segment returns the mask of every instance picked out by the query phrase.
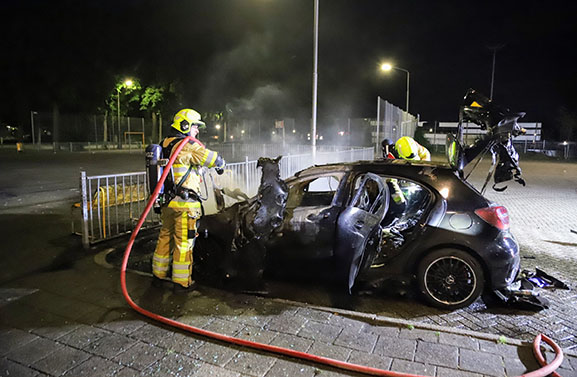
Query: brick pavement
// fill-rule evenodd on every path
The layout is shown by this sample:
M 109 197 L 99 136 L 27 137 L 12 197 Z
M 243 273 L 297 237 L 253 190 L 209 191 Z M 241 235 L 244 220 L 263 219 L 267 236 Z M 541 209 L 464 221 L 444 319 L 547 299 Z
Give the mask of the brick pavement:
M 137 376 L 208 376 L 353 376 L 360 375 L 268 353 L 229 345 L 169 328 L 141 316 L 128 307 L 120 295 L 118 271 L 97 266 L 89 255 L 68 268 L 30 275 L 0 287 L 0 376 Z M 511 376 L 535 369 L 537 365 L 527 344 L 513 339 L 500 343 L 496 336 L 374 316 L 367 316 L 297 303 L 200 287 L 186 296 L 173 294 L 170 289 L 152 287 L 148 277 L 129 272 L 127 277 L 129 290 L 136 301 L 146 308 L 201 328 L 237 337 L 374 367 L 430 376 Z M 577 376 L 577 357 L 570 355 L 564 360 L 562 376 Z

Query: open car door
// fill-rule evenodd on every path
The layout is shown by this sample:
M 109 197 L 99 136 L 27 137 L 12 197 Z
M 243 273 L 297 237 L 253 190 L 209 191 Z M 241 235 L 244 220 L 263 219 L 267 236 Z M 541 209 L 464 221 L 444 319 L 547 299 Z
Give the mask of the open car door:
M 367 247 L 378 247 L 379 242 L 370 242 L 376 236 L 380 238 L 380 224 L 386 214 L 389 204 L 389 189 L 383 180 L 378 175 L 367 173 L 360 177 L 360 184 L 353 194 L 348 206 L 342 211 L 337 220 L 336 242 L 334 250 L 340 277 L 347 279 L 347 285 L 350 293 L 357 276 Z

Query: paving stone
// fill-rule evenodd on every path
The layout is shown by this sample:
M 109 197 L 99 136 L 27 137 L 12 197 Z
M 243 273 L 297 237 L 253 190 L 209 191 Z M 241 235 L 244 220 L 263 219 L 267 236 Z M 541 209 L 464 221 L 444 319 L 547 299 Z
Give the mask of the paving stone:
M 181 354 L 175 353 L 171 353 L 149 367 L 142 372 L 142 376 L 168 377 L 181 376 L 192 376 L 204 363 L 203 362 Z
M 259 327 L 247 325 L 237 334 L 237 337 L 243 339 L 261 343 L 269 344 L 278 333 L 270 331 Z
M 275 346 L 282 347 L 299 351 L 305 352 L 309 349 L 313 342 L 312 340 L 299 337 L 298 336 L 279 333 L 271 342 L 270 344 Z
M 35 328 L 44 323 L 50 323 L 56 316 L 53 314 L 29 305 L 18 303 L 14 303 L 0 309 L 0 321 L 9 327 L 21 329 L 27 331 L 30 329 Z
M 6 355 L 6 354 L 35 340 L 39 337 L 19 329 L 11 329 L 0 332 L 0 356 Z
M 204 329 L 221 334 L 231 336 L 235 336 L 238 332 L 242 330 L 244 326 L 242 323 L 238 323 L 217 318 L 208 325 L 204 327 Z
M 573 370 L 577 370 L 577 356 L 566 356 L 568 362 Z
M 456 368 L 458 365 L 459 351 L 458 347 L 436 343 L 425 342 L 423 341 L 418 341 L 414 361 L 429 364 L 448 367 L 451 368 Z
M 13 377 L 25 377 L 36 376 L 38 373 L 34 370 L 30 368 L 12 361 L 5 358 L 0 357 L 0 376 Z
M 249 308 L 241 315 L 235 318 L 235 322 L 238 322 L 247 325 L 258 327 L 264 327 L 274 317 L 270 315 L 264 315 L 258 314 L 253 308 Z
M 364 322 L 335 314 L 333 314 L 329 319 L 329 324 L 341 327 L 348 332 L 355 333 L 360 333 L 366 325 Z
M 504 357 L 504 361 L 505 367 L 505 372 L 507 376 L 519 376 L 525 374 L 525 373 L 534 371 L 540 368 L 540 366 L 535 359 L 527 364 L 526 360 L 525 362 L 515 358 Z
M 355 349 L 361 351 L 368 352 L 372 352 L 379 337 L 377 335 L 369 333 L 357 332 L 356 329 L 345 328 L 339 335 L 335 341 L 334 344 L 349 348 Z
M 75 367 L 91 357 L 91 355 L 83 351 L 67 346 L 63 346 L 44 358 L 32 364 L 34 368 L 51 375 L 55 375 L 58 376 Z
M 66 376 L 70 376 L 99 377 L 112 377 L 116 375 L 123 367 L 122 365 L 106 359 L 102 358 L 98 356 L 93 356 L 87 360 L 83 363 L 66 372 Z
M 502 344 L 495 341 L 491 341 L 480 339 L 479 342 L 479 347 L 480 351 L 499 355 L 509 357 L 517 357 L 518 353 L 518 349 L 517 346 L 510 345 L 506 344 Z
M 308 353 L 315 355 L 334 359 L 344 361 L 346 361 L 350 354 L 351 354 L 352 350 L 344 347 L 336 346 L 331 344 L 325 343 L 319 341 L 315 341 L 312 345 L 307 352 Z
M 64 346 L 56 344 L 53 341 L 42 338 L 38 338 L 20 347 L 15 349 L 5 355 L 8 359 L 27 365 L 30 365 L 54 352 L 58 352 L 64 348 Z
M 81 349 L 85 347 L 91 343 L 96 341 L 112 333 L 105 330 L 98 328 L 86 325 L 82 325 L 58 339 L 59 342 L 69 345 L 73 347 Z
M 375 354 L 370 354 L 363 352 L 353 350 L 348 360 L 348 362 L 360 365 L 365 365 L 370 367 L 377 368 L 385 370 L 390 370 L 393 358 L 388 357 Z
M 457 369 L 453 369 L 442 367 L 438 366 L 440 367 L 437 367 L 437 377 L 483 377 L 483 374 L 481 374 L 470 372 L 465 371 Z
M 98 355 L 108 359 L 112 358 L 116 356 L 120 353 L 125 351 L 137 343 L 137 340 L 129 338 L 125 336 L 117 334 L 109 334 L 91 343 L 82 349 L 92 354 Z
M 270 356 L 270 354 L 262 354 L 255 352 L 248 352 L 240 351 L 225 365 L 225 368 L 231 370 L 247 375 L 260 377 L 265 375 L 268 370 L 270 369 L 277 359 L 275 356 Z
M 310 365 L 282 359 L 278 359 L 268 372 L 266 373 L 265 377 L 314 377 L 318 375 L 318 369 Z
M 298 333 L 297 335 L 303 337 L 323 342 L 329 343 L 333 343 L 342 330 L 343 328 L 314 321 L 310 321 L 305 323 Z
M 392 363 L 391 370 L 397 372 L 415 374 L 429 376 L 435 376 L 436 372 L 436 366 L 430 365 L 399 359 L 394 359 Z
M 148 324 L 132 333 L 130 337 L 140 340 L 145 343 L 152 344 L 166 349 L 172 352 L 178 352 L 189 356 L 193 355 L 198 347 L 202 346 L 205 342 L 191 334 L 178 332 L 174 329 L 158 325 Z
M 208 376 L 229 377 L 237 377 L 241 375 L 237 372 L 236 372 L 220 367 L 206 363 L 203 363 L 200 367 L 192 376 L 204 377 Z
M 396 327 L 388 326 L 367 326 L 362 329 L 362 332 L 366 332 L 381 336 L 382 337 L 387 337 L 391 339 L 394 339 L 399 337 L 400 332 L 400 328 Z
M 319 310 L 312 309 L 307 307 L 301 307 L 299 308 L 298 309 L 297 314 L 302 316 L 303 317 L 313 321 L 317 321 L 319 322 L 326 323 L 331 316 L 332 314 L 328 312 Z
M 117 372 L 116 371 L 115 377 L 136 377 L 141 375 L 140 372 L 140 371 L 126 367 Z
M 433 343 L 438 342 L 439 337 L 440 333 L 436 331 L 421 329 L 417 329 L 401 328 L 399 336 L 400 338 L 409 339 L 414 339 L 421 340 Z
M 474 350 L 479 350 L 479 343 L 478 339 L 469 336 L 459 335 L 451 333 L 441 332 L 439 335 L 439 343 L 457 346 L 463 348 L 468 348 Z
M 555 371 L 561 376 L 566 377 L 577 377 L 577 371 L 563 368 L 559 368 Z
M 195 327 L 200 328 L 204 328 L 210 324 L 211 322 L 215 320 L 215 318 L 211 316 L 208 316 L 204 315 L 200 316 L 196 314 L 192 315 L 191 314 L 187 314 L 187 315 L 182 316 L 177 319 L 179 322 Z
M 415 353 L 417 344 L 417 340 L 403 339 L 392 339 L 385 337 L 380 337 L 374 350 L 373 353 L 394 358 L 398 358 L 413 361 Z
M 166 350 L 162 348 L 140 342 L 139 342 L 125 351 L 115 357 L 114 360 L 128 367 L 141 371 L 145 369 L 161 359 L 167 354 Z
M 206 342 L 204 345 L 197 349 L 194 355 L 199 360 L 212 364 L 220 366 L 224 366 L 226 364 L 238 353 L 238 349 L 232 346 L 219 344 L 210 342 Z
M 307 321 L 307 319 L 301 316 L 296 316 L 291 314 L 283 313 L 283 314 L 270 320 L 265 326 L 266 329 L 270 330 L 294 335 L 298 333 L 302 327 Z
M 146 324 L 142 317 L 137 315 L 131 311 L 130 312 L 123 310 L 111 310 L 103 308 L 103 309 L 89 313 L 91 317 L 85 317 L 83 321 L 97 327 L 105 329 L 109 331 L 125 335 L 128 335 L 140 328 Z
M 42 327 L 38 327 L 30 330 L 30 332 L 36 334 L 45 338 L 56 340 L 66 335 L 79 328 L 82 325 L 71 320 L 65 320 L 62 322 L 54 322 L 46 325 Z
M 499 355 L 465 349 L 460 349 L 460 355 L 459 368 L 464 370 L 492 376 L 504 376 L 504 365 L 503 358 Z

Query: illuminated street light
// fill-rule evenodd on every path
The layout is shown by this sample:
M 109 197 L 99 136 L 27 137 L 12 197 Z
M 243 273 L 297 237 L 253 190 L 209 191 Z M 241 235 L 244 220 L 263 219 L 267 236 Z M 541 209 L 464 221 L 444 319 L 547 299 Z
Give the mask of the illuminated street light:
M 121 139 L 120 122 L 120 94 L 123 87 L 129 88 L 132 87 L 134 83 L 131 79 L 126 79 L 121 85 L 117 86 L 117 109 L 118 131 L 118 144 L 119 150 L 121 147 L 121 143 L 122 143 Z
M 391 65 L 390 63 L 382 63 L 380 67 L 382 71 L 388 72 L 389 71 L 393 70 L 393 69 L 405 72 L 407 74 L 406 95 L 406 110 L 405 110 L 408 114 L 409 110 L 409 96 L 410 92 L 409 90 L 410 86 L 409 85 L 410 79 L 410 75 L 409 71 L 403 68 Z
M 220 130 L 221 126 L 220 124 L 216 124 L 215 127 L 217 130 Z

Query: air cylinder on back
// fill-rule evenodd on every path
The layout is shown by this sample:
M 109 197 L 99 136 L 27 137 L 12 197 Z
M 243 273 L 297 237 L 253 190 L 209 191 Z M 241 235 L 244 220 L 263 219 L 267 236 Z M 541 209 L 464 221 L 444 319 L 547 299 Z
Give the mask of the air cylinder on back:
M 145 150 L 146 168 L 148 179 L 148 188 L 150 193 L 153 192 L 163 172 L 163 167 L 158 163 L 162 158 L 162 147 L 157 144 L 149 144 Z M 159 193 L 163 193 L 163 189 L 162 187 Z

